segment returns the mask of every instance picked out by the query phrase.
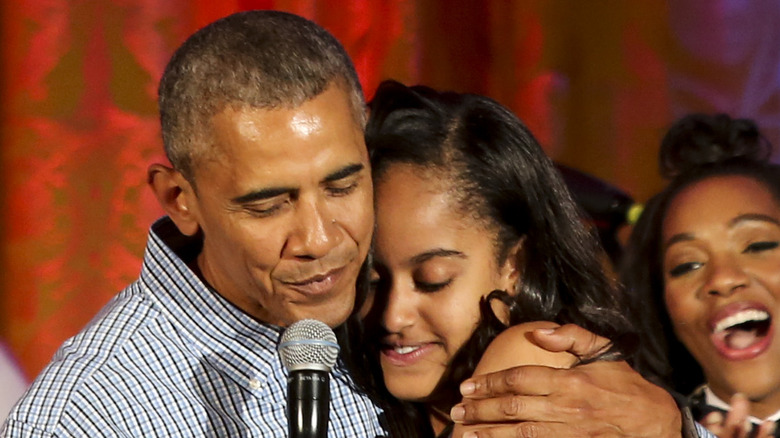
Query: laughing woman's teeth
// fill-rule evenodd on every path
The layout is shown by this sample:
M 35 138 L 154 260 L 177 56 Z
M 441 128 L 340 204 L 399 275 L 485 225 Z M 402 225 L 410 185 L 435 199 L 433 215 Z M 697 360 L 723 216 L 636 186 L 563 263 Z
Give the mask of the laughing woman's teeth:
M 415 351 L 421 347 L 418 346 L 399 346 L 394 348 L 394 351 L 399 354 L 407 354 L 412 352 Z
M 763 321 L 769 319 L 769 314 L 764 311 L 753 309 L 749 309 L 730 316 L 718 322 L 714 330 L 715 333 L 720 332 L 736 325 L 751 321 Z

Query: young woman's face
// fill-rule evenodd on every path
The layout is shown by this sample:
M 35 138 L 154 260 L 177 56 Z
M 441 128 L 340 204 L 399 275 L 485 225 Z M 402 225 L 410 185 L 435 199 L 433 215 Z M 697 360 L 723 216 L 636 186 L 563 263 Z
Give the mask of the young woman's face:
M 459 348 L 470 338 L 480 318 L 479 299 L 496 289 L 511 291 L 516 274 L 513 262 L 497 264 L 494 245 L 495 235 L 472 218 L 457 211 L 443 182 L 430 173 L 412 165 L 396 164 L 390 167 L 376 186 L 375 277 L 377 296 L 376 305 L 385 305 L 382 315 L 382 324 L 387 334 L 381 341 L 381 364 L 387 389 L 396 397 L 404 400 L 427 401 L 435 398 L 433 392 Z
M 677 335 L 701 365 L 712 389 L 722 399 L 727 400 L 736 392 L 745 393 L 754 403 L 753 410 L 765 408 L 769 414 L 780 408 L 780 348 L 774 332 L 774 319 L 780 312 L 780 207 L 767 189 L 755 180 L 740 176 L 723 176 L 703 180 L 683 190 L 670 204 L 663 226 L 663 263 L 666 304 Z

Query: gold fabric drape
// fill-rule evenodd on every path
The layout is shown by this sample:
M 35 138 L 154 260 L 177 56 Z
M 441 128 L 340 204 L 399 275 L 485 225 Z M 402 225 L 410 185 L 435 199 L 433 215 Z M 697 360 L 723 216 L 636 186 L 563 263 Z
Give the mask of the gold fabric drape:
M 607 0 L 387 0 L 372 2 L 360 0 L 228 0 L 209 2 L 189 0 L 20 0 L 1 3 L 2 55 L 2 116 L 0 120 L 3 211 L 0 250 L 0 337 L 10 346 L 30 378 L 39 372 L 63 340 L 77 332 L 107 300 L 137 276 L 148 227 L 162 212 L 144 184 L 147 164 L 163 159 L 156 112 L 156 84 L 171 53 L 194 29 L 234 11 L 270 7 L 297 13 L 318 22 L 339 38 L 353 57 L 368 97 L 383 78 L 485 94 L 512 108 L 531 127 L 553 159 L 603 178 L 643 201 L 661 186 L 654 163 L 659 137 L 674 117 L 690 110 L 721 111 L 758 118 L 772 137 L 778 130 L 778 56 L 778 5 L 770 0 L 752 2 L 685 0 L 671 2 Z

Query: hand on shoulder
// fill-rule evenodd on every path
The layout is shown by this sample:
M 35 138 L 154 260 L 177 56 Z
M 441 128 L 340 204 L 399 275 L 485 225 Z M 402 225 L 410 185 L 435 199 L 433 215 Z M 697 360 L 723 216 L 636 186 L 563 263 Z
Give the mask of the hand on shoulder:
M 598 361 L 569 368 L 540 366 L 515 366 L 503 371 L 489 372 L 487 366 L 505 366 L 506 362 L 486 356 L 485 360 L 496 360 L 496 365 L 481 362 L 475 375 L 460 386 L 465 399 L 451 410 L 451 417 L 456 423 L 452 437 L 461 437 L 467 432 L 476 433 L 480 437 L 503 437 L 518 436 L 551 437 L 609 436 L 659 438 L 678 438 L 682 436 L 682 418 L 674 400 L 668 392 L 644 379 L 624 361 Z M 575 325 L 567 324 L 550 332 L 520 327 L 505 335 L 507 339 L 519 334 L 533 346 L 537 345 L 553 352 L 568 352 L 574 357 L 592 357 L 602 351 L 609 341 Z M 498 340 L 489 346 L 499 352 L 506 350 Z M 537 328 L 555 328 L 555 324 Z

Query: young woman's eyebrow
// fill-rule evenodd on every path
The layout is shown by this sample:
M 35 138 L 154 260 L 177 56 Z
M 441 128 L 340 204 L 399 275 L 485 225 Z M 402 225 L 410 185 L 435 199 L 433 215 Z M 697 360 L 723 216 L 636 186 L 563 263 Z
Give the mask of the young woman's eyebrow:
M 465 254 L 459 251 L 442 249 L 442 248 L 424 252 L 420 254 L 416 255 L 410 260 L 412 264 L 419 264 L 431 259 L 435 257 L 449 257 L 466 258 Z

